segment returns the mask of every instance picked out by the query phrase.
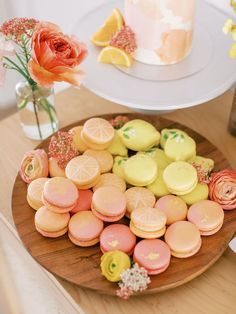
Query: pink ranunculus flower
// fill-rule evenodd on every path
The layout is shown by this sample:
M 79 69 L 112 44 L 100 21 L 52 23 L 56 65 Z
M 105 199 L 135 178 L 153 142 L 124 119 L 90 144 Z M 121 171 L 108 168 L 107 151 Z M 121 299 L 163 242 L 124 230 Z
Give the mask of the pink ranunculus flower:
M 7 41 L 5 36 L 0 31 L 0 86 L 3 85 L 3 84 L 5 80 L 5 74 L 6 70 L 3 63 L 3 57 L 13 56 L 15 53 L 14 46 L 12 42 L 11 41 Z
M 212 174 L 211 179 L 211 181 L 209 185 L 209 196 L 211 200 L 215 201 L 221 205 L 223 209 L 228 210 L 236 209 L 236 172 L 232 170 L 228 169 L 226 169 Z
M 54 82 L 64 81 L 78 87 L 84 72 L 78 67 L 87 55 L 87 49 L 85 44 L 81 42 L 74 36 L 68 36 L 63 34 L 57 25 L 47 22 L 41 22 L 36 25 L 36 28 L 32 38 L 32 59 L 28 62 L 28 67 L 31 77 L 40 85 L 46 87 L 51 87 Z
M 20 175 L 23 181 L 27 183 L 29 183 L 37 178 L 46 177 L 48 176 L 48 157 L 46 152 L 42 149 L 36 149 L 38 150 L 33 150 L 26 153 L 23 158 L 21 164 L 20 171 Z

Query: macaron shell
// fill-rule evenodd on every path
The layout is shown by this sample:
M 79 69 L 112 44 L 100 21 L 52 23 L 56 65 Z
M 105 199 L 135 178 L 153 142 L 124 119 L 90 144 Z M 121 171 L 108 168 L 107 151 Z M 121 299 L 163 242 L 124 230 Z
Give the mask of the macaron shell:
M 91 207 L 93 214 L 101 220 L 105 222 L 116 222 L 123 218 L 123 217 L 125 213 L 125 211 L 120 214 L 121 215 L 110 216 L 104 215 L 102 214 L 93 207 L 93 203 L 91 206 Z
M 91 205 L 93 193 L 91 190 L 79 190 L 79 197 L 77 201 L 76 206 L 69 212 L 72 214 L 74 214 L 80 211 L 90 210 L 91 209 Z
M 171 256 L 171 252 L 168 246 L 164 241 L 157 239 L 149 239 L 147 240 L 143 240 L 138 243 L 135 248 L 134 253 L 134 261 L 138 263 L 138 264 L 148 270 L 148 274 L 157 274 L 162 272 L 166 270 L 170 263 Z
M 49 180 L 45 183 L 43 192 L 43 196 L 47 203 L 51 204 L 53 206 L 58 207 L 62 207 L 67 208 L 74 205 L 76 203 L 78 196 L 78 191 L 76 187 L 69 179 L 60 177 L 54 177 Z
M 209 236 L 214 234 L 219 231 L 222 227 L 223 225 L 223 220 L 222 223 L 220 225 L 215 228 L 208 231 L 204 231 L 200 230 L 200 234 L 203 236 Z
M 169 194 L 169 191 L 163 179 L 163 169 L 161 169 L 158 171 L 158 175 L 155 181 L 151 184 L 146 187 L 157 197 L 161 197 Z
M 27 200 L 29 204 L 32 208 L 36 210 L 43 206 L 42 200 L 42 196 L 45 183 L 50 179 L 47 178 L 39 178 L 34 180 L 28 185 L 27 192 Z
M 132 185 L 137 186 L 146 186 L 154 182 L 157 177 L 158 173 L 158 171 L 156 163 L 152 158 L 144 154 L 138 154 L 128 158 L 128 159 L 124 164 L 124 170 L 125 180 Z
M 188 210 L 187 206 L 183 200 L 179 197 L 172 195 L 166 195 L 168 196 L 164 196 L 157 201 L 155 205 L 155 208 L 157 208 L 161 210 L 165 213 L 167 217 L 167 221 L 166 224 L 169 225 L 177 221 L 186 220 L 187 214 L 187 210 Z
M 92 188 L 96 185 L 97 185 L 100 179 L 100 174 L 98 174 L 96 178 L 91 183 L 83 185 L 77 184 L 76 185 L 79 190 L 87 190 Z
M 133 234 L 128 226 L 121 224 L 114 224 L 107 226 L 102 232 L 100 238 L 100 245 L 103 251 L 104 252 L 117 250 L 122 251 L 127 254 L 130 255 L 132 252 L 136 243 L 136 236 Z
M 62 236 L 67 233 L 68 229 L 66 226 L 64 229 L 57 231 L 51 232 L 45 231 L 41 229 L 37 226 L 35 226 L 37 231 L 43 236 L 45 237 L 56 238 Z
M 100 169 L 101 173 L 105 173 L 110 171 L 112 169 L 113 163 L 113 158 L 111 154 L 108 151 L 104 150 L 96 151 L 98 150 L 89 149 L 85 151 L 83 155 L 88 156 L 94 157 L 97 161 L 100 167 Z
M 73 141 L 76 148 L 79 152 L 83 152 L 87 150 L 88 148 L 88 147 L 84 142 L 81 137 L 81 133 L 83 128 L 83 126 L 79 126 L 75 127 L 69 130 L 69 133 L 72 134 L 73 138 Z
M 159 230 L 165 227 L 167 219 L 166 214 L 162 211 L 160 209 L 148 207 L 144 207 L 146 208 L 138 208 L 131 212 L 131 220 L 134 226 L 138 229 L 149 232 L 154 232 Z
M 191 250 L 190 251 L 181 253 L 182 252 L 176 252 L 171 250 L 171 255 L 177 258 L 187 258 L 192 256 L 196 254 L 200 249 L 202 244 L 202 240 L 200 239 L 197 245 Z
M 171 250 L 177 254 L 181 254 L 185 255 L 191 254 L 199 244 L 200 239 L 201 241 L 200 233 L 198 229 L 195 225 L 188 221 L 178 221 L 169 226 L 166 231 L 165 236 L 165 241 L 169 246 Z
M 134 225 L 132 221 L 130 223 L 130 230 L 137 236 L 144 239 L 153 239 L 162 237 L 165 234 L 166 228 L 165 226 L 162 228 L 156 231 L 146 231 L 139 229 Z
M 110 187 L 106 186 L 105 187 L 101 187 L 95 191 L 93 195 L 92 202 L 93 208 L 101 214 L 107 216 L 115 216 L 119 215 L 124 214 L 124 213 L 126 209 L 126 199 L 124 193 L 123 193 L 118 189 L 114 187 Z
M 174 192 L 178 195 L 185 194 L 191 192 L 196 186 L 198 182 L 197 172 L 195 168 L 191 165 L 188 163 L 184 161 L 176 161 L 167 166 L 163 173 L 163 179 L 167 187 L 170 192 Z
M 207 200 L 202 200 L 193 205 L 189 208 L 187 218 L 188 216 L 188 220 L 195 224 L 199 229 L 199 230 L 208 232 L 216 228 L 220 225 L 221 225 L 224 219 L 224 212 L 221 206 L 217 203 L 213 201 Z
M 83 131 L 82 129 L 81 136 L 82 141 L 86 144 L 88 148 L 96 150 L 104 150 L 108 148 L 111 143 L 112 142 L 109 142 L 105 144 L 98 144 L 90 141 L 90 139 L 86 136 L 87 135 L 83 133 Z
M 115 133 L 115 134 L 111 143 L 107 149 L 112 155 L 119 156 L 127 156 L 128 154 L 128 150 L 124 144 L 123 143 L 120 137 L 117 132 L 116 130 Z
M 155 197 L 153 193 L 146 188 L 142 187 L 131 187 L 125 191 L 126 201 L 127 199 L 126 212 L 126 216 L 130 217 L 131 212 L 136 209 L 138 208 L 149 207 L 153 207 L 155 203 Z
M 188 205 L 192 205 L 199 201 L 204 200 L 205 200 L 208 198 L 209 190 L 208 185 L 204 183 L 198 183 L 194 190 L 193 190 L 189 193 L 181 196 L 181 197 Z
M 81 211 L 72 216 L 69 223 L 69 231 L 72 236 L 79 241 L 89 241 L 99 237 L 103 229 L 103 222 L 99 219 L 90 211 Z
M 124 165 L 125 163 L 128 159 L 128 157 L 126 157 L 116 156 L 114 159 L 112 171 L 113 173 L 122 178 L 125 179 L 124 169 Z
M 89 185 L 92 183 L 99 177 L 100 173 L 100 167 L 97 161 L 94 157 L 81 155 L 70 160 L 67 165 L 65 170 L 67 178 L 68 178 L 79 188 L 82 186 Z
M 76 204 L 76 202 L 72 205 L 69 207 L 63 207 L 55 206 L 50 203 L 46 200 L 44 196 L 42 196 L 42 201 L 45 206 L 51 211 L 55 213 L 61 214 L 70 212 L 75 206 Z
M 182 160 L 184 161 L 196 155 L 196 144 L 194 140 L 190 137 L 189 136 L 182 133 L 180 134 L 176 133 L 175 135 L 170 135 L 165 144 L 164 149 L 166 156 L 172 160 L 177 161 Z
M 35 225 L 40 229 L 46 232 L 56 232 L 61 230 L 67 227 L 68 223 L 69 223 L 70 217 L 69 213 L 62 214 L 58 214 L 51 211 L 44 206 L 39 209 L 38 210 L 35 215 Z
M 93 187 L 93 191 L 95 192 L 98 188 L 105 186 L 112 186 L 118 188 L 121 192 L 125 192 L 126 188 L 126 182 L 119 176 L 113 173 L 106 173 L 101 175 L 97 184 Z
M 99 243 L 99 237 L 95 238 L 91 240 L 87 240 L 83 241 L 79 240 L 73 236 L 70 232 L 68 232 L 68 236 L 71 242 L 76 245 L 79 246 L 83 247 L 87 247 L 95 245 L 98 243 Z

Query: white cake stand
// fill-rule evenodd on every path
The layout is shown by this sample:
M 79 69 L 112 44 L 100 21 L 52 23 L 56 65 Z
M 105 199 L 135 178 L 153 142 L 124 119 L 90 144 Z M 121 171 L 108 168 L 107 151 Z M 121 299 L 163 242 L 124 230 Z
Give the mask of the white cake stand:
M 87 72 L 84 84 L 87 88 L 100 96 L 109 100 L 145 113 L 154 114 L 194 106 L 208 101 L 220 95 L 230 88 L 236 82 L 236 62 L 228 57 L 228 51 L 232 42 L 230 36 L 225 36 L 222 32 L 222 27 L 224 24 L 226 17 L 222 12 L 207 4 L 202 0 L 197 1 L 197 8 L 196 23 L 193 46 L 191 54 L 183 61 L 175 65 L 165 66 L 151 66 L 136 62 L 131 69 L 98 63 L 97 58 L 101 48 L 95 47 L 90 41 L 91 35 L 101 26 L 112 11 L 116 7 L 123 11 L 123 1 L 116 0 L 98 7 L 91 11 L 79 21 L 76 27 L 73 31 L 88 45 L 89 55 L 82 68 Z

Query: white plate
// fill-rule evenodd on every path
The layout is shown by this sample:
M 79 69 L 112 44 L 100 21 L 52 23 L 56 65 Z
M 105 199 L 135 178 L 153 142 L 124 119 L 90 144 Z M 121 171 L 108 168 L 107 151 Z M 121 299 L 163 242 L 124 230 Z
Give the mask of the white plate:
M 198 1 L 194 42 L 192 52 L 185 60 L 175 65 L 165 66 L 150 66 L 135 62 L 135 65 L 130 69 L 104 64 L 97 63 L 97 57 L 101 49 L 93 45 L 90 41 L 91 36 L 104 22 L 107 17 L 111 14 L 112 10 L 116 7 L 123 11 L 123 1 L 116 0 L 100 6 L 94 9 L 81 19 L 73 32 L 77 34 L 81 40 L 87 43 L 89 51 L 89 55 L 83 66 L 86 72 L 86 76 L 84 84 L 87 88 L 102 97 L 125 106 L 132 108 L 137 111 L 146 112 L 151 114 L 165 111 L 169 111 L 194 106 L 203 103 L 216 97 L 223 93 L 233 85 L 236 80 L 236 61 L 228 57 L 228 51 L 232 43 L 231 35 L 225 36 L 222 32 L 222 26 L 224 25 L 226 17 L 222 12 L 207 4 L 203 0 Z

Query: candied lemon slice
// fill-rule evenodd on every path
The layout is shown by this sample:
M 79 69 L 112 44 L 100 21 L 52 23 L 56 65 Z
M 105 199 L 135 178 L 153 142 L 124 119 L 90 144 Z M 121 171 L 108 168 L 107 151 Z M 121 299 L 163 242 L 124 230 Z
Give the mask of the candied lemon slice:
M 124 21 L 122 15 L 118 9 L 114 9 L 112 13 L 107 19 L 104 24 L 91 38 L 91 40 L 95 45 L 104 47 L 108 46 L 110 41 L 115 33 L 121 29 L 124 23 Z

